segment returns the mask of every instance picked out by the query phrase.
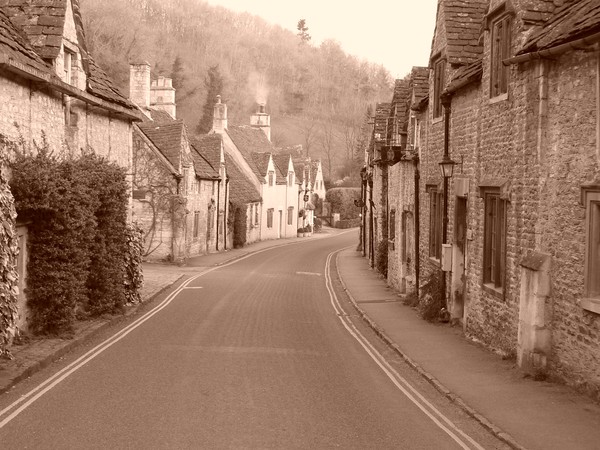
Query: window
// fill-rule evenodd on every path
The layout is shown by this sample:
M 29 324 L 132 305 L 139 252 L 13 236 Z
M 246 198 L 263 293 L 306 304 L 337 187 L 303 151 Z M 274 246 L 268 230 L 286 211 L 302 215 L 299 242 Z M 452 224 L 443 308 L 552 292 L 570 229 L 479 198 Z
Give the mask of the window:
M 197 212 L 194 212 L 193 233 L 193 237 L 196 238 L 198 237 L 199 233 L 199 218 L 200 214 L 199 211 L 195 211 Z
M 289 225 L 293 225 L 294 209 L 294 207 L 288 207 L 287 224 Z
M 268 184 L 269 186 L 273 186 L 274 184 L 274 171 L 269 171 L 268 174 Z
M 267 211 L 267 228 L 273 228 L 273 220 L 274 210 L 273 208 L 269 208 Z
M 585 219 L 586 246 L 585 265 L 584 298 L 581 303 L 584 308 L 600 314 L 600 185 L 582 187 L 582 200 L 586 210 Z
M 73 77 L 72 75 L 73 65 L 76 64 L 76 55 L 72 52 L 65 49 L 64 54 L 64 81 L 71 85 Z
M 446 63 L 444 59 L 440 59 L 434 63 L 434 91 L 433 114 L 433 118 L 437 118 L 442 116 L 442 112 L 441 95 L 444 89 L 445 79 L 445 67 Z
M 259 205 L 257 204 L 255 204 L 255 215 L 254 213 L 255 219 L 255 225 L 258 225 L 259 223 Z
M 506 232 L 506 200 L 500 198 L 499 193 L 486 193 L 484 196 L 484 237 L 483 270 L 483 283 L 498 291 L 503 291 L 505 280 Z
M 507 93 L 508 89 L 509 66 L 505 66 L 502 61 L 510 56 L 511 26 L 511 17 L 507 14 L 491 22 L 491 50 L 490 73 L 490 97 L 495 97 Z
M 439 260 L 441 258 L 442 238 L 443 205 L 443 194 L 436 188 L 431 189 L 429 194 L 430 198 L 430 212 L 429 247 L 429 256 Z
M 388 218 L 389 228 L 389 234 L 388 238 L 391 242 L 395 240 L 396 230 L 395 232 L 396 224 L 396 210 L 392 209 L 389 214 L 389 220 Z
M 294 180 L 294 172 L 290 171 L 288 174 L 288 186 L 291 187 L 293 186 Z

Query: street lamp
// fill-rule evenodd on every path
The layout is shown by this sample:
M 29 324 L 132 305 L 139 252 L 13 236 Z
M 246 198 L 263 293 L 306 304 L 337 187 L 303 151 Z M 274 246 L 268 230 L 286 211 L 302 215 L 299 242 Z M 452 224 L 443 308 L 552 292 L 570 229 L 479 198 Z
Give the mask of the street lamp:
M 444 156 L 441 162 L 439 163 L 442 176 L 446 179 L 450 178 L 454 175 L 453 174 L 454 167 L 457 163 L 451 159 L 448 155 L 449 154 L 444 154 Z

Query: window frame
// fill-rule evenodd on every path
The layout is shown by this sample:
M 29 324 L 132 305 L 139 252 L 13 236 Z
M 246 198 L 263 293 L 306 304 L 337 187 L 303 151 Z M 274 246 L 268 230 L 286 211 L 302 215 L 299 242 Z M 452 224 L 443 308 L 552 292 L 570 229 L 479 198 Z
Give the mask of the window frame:
M 294 209 L 293 205 L 292 207 L 288 207 L 288 212 L 287 225 L 293 225 Z
M 293 171 L 289 171 L 288 174 L 288 186 L 291 187 L 293 186 L 294 180 L 294 173 Z
M 585 209 L 585 220 L 584 225 L 585 235 L 584 284 L 583 297 L 581 303 L 582 308 L 600 314 L 600 279 L 592 275 L 599 272 L 600 268 L 600 185 L 589 185 L 582 187 L 582 197 L 581 202 Z
M 199 236 L 199 222 L 200 212 L 198 211 L 194 211 L 193 226 L 193 238 L 197 239 Z
M 268 208 L 267 211 L 267 228 L 272 230 L 273 226 L 274 208 Z
M 508 94 L 508 89 L 510 70 L 510 66 L 503 65 L 503 60 L 510 57 L 512 38 L 512 14 L 503 11 L 502 13 L 492 18 L 489 23 L 490 37 L 490 98 L 495 98 Z
M 483 286 L 492 292 L 503 296 L 506 290 L 506 269 L 507 237 L 507 223 L 508 201 L 502 197 L 499 189 L 484 192 L 483 197 L 483 208 L 484 218 L 483 223 L 482 262 L 483 260 L 481 282 Z
M 274 186 L 275 171 L 268 171 L 268 186 L 270 187 Z

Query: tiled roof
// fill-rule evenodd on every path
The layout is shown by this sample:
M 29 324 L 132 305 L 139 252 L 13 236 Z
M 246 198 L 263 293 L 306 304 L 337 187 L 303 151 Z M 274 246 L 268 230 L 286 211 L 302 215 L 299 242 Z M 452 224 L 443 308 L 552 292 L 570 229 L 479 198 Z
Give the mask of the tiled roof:
M 53 59 L 58 56 L 62 42 L 63 29 L 64 29 L 67 0 L 0 0 L 0 7 L 11 19 L 15 25 L 23 29 L 33 46 L 41 57 L 45 59 Z
M 600 32 L 600 1 L 596 0 L 573 0 L 557 8 L 554 12 L 541 28 L 535 32 L 528 38 L 523 47 L 517 54 L 529 53 L 546 49 Z
M 88 65 L 89 69 L 88 78 L 88 91 L 94 95 L 110 102 L 118 104 L 126 108 L 133 110 L 137 109 L 135 105 L 123 95 L 121 93 L 106 74 L 95 62 L 92 57 L 88 55 Z
M 376 106 L 375 114 L 374 133 L 379 133 L 381 137 L 385 137 L 387 129 L 387 120 L 390 114 L 391 108 L 391 103 L 377 103 Z
M 429 67 L 422 67 L 416 66 L 412 68 L 410 78 L 409 88 L 413 92 L 411 93 L 412 97 L 411 102 L 413 104 L 419 103 L 418 102 L 428 95 L 429 87 Z
M 231 203 L 245 204 L 257 202 L 261 202 L 261 197 L 259 192 L 250 181 L 243 174 L 242 170 L 240 170 L 231 156 L 225 153 L 226 168 L 229 180 L 230 196 Z
M 290 155 L 284 154 L 273 154 L 272 156 L 275 165 L 281 173 L 285 176 L 287 176 L 288 171 L 289 167 Z
M 156 108 L 150 108 L 149 112 L 153 121 L 159 122 L 163 122 L 167 121 L 174 120 L 172 116 L 164 110 Z
M 541 25 L 550 18 L 551 15 L 557 6 L 562 6 L 565 2 L 572 1 L 570 0 L 537 0 L 524 5 L 523 6 L 523 10 L 519 12 L 521 21 L 527 25 Z
M 268 168 L 270 157 L 270 153 L 260 152 L 252 152 L 251 155 L 263 178 L 267 175 Z
M 483 50 L 483 46 L 480 40 L 482 29 L 482 21 L 488 7 L 489 0 L 440 0 L 443 12 L 446 42 L 446 53 L 447 59 L 450 64 L 462 65 L 467 64 L 477 59 L 481 56 Z
M 62 43 L 62 39 L 66 16 L 67 0 L 0 0 L 0 8 L 10 19 L 13 24 L 27 36 L 30 44 L 41 59 L 55 59 L 59 54 Z M 88 78 L 87 91 L 91 94 L 106 101 L 114 103 L 131 110 L 137 109 L 116 87 L 104 72 L 87 52 L 78 0 L 71 0 L 74 20 L 84 67 Z
M 194 148 L 192 148 L 191 151 L 194 167 L 197 176 L 202 179 L 215 179 L 219 178 L 219 172 L 211 165 L 209 161 Z
M 456 72 L 444 92 L 445 93 L 451 94 L 470 84 L 481 80 L 482 74 L 482 60 L 480 59 L 466 66 L 460 67 Z
M 408 103 L 410 91 L 409 90 L 409 79 L 405 78 L 406 79 L 396 80 L 392 102 L 391 112 L 391 116 L 398 124 L 399 130 L 405 130 L 407 125 L 408 113 Z
M 230 126 L 226 131 L 242 155 L 259 179 L 263 179 L 265 175 L 262 174 L 252 157 L 251 154 L 255 152 L 271 152 L 274 150 L 272 145 L 262 130 L 248 126 Z
M 217 168 L 221 165 L 222 135 L 214 133 L 216 134 L 201 135 L 190 139 L 191 145 L 210 163 L 212 167 Z
M 31 45 L 0 8 L 0 54 L 20 65 L 39 72 L 49 79 L 55 76 L 53 72 L 39 56 Z
M 182 148 L 182 142 L 184 130 L 184 124 L 182 120 L 171 120 L 173 121 L 160 123 L 150 122 L 139 123 L 139 128 L 152 142 L 178 171 L 180 167 Z

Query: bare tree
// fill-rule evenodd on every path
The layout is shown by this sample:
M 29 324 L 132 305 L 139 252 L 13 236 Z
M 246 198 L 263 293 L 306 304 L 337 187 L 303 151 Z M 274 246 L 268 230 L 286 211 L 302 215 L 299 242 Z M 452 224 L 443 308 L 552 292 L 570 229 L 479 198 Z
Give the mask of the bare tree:
M 305 155 L 307 158 L 310 157 L 310 150 L 312 145 L 315 141 L 317 137 L 317 122 L 312 117 L 307 120 L 303 120 L 299 126 L 301 134 L 302 134 L 303 142 L 306 154 Z
M 333 165 L 335 157 L 335 147 L 334 143 L 336 135 L 333 122 L 332 120 L 325 120 L 321 125 L 320 141 L 322 148 L 327 160 L 328 179 L 331 181 L 332 179 L 332 175 Z

